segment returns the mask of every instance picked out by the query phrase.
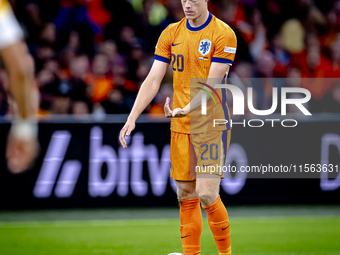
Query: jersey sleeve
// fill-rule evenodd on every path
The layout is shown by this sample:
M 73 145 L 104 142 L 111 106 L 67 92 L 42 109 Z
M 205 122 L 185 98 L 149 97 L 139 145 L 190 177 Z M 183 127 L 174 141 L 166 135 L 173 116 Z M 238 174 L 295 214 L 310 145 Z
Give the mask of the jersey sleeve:
M 216 40 L 214 53 L 212 58 L 212 62 L 226 63 L 230 65 L 232 65 L 235 57 L 237 45 L 237 39 L 235 33 L 230 29 L 227 33 L 223 34 L 220 35 Z
M 171 46 L 172 40 L 170 30 L 170 26 L 169 26 L 165 29 L 164 29 L 159 38 L 156 47 L 155 52 L 154 59 L 160 61 L 167 63 L 170 63 L 171 57 Z

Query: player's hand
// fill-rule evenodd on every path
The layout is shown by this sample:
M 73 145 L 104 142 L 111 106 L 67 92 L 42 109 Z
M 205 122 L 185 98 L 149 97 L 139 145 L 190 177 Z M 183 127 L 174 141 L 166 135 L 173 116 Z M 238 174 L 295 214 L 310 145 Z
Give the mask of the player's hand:
M 173 110 L 172 113 L 172 117 L 176 117 L 178 118 L 185 117 L 187 114 L 184 109 L 180 108 L 177 108 Z
M 169 106 L 170 100 L 169 96 L 168 98 L 167 96 L 166 101 L 164 107 L 165 117 L 167 118 L 171 118 L 172 116 L 173 111 L 171 110 Z
M 125 138 L 125 136 L 129 136 L 131 133 L 135 128 L 135 121 L 129 120 L 128 118 L 128 120 L 125 124 L 123 128 L 121 129 L 119 137 L 120 142 L 123 148 L 127 148 L 127 144 Z
M 167 96 L 166 101 L 164 107 L 165 117 L 170 118 L 176 118 L 174 117 L 180 118 L 186 116 L 188 114 L 184 109 L 178 108 L 177 108 L 172 111 L 169 106 L 170 100 L 169 96 L 168 98 Z
M 14 136 L 10 133 L 8 137 L 6 156 L 7 158 L 7 165 L 10 172 L 14 174 L 18 174 L 23 172 L 29 169 L 33 164 L 38 154 L 39 150 L 39 146 L 38 141 L 36 137 L 29 140 L 25 139 L 21 139 Z

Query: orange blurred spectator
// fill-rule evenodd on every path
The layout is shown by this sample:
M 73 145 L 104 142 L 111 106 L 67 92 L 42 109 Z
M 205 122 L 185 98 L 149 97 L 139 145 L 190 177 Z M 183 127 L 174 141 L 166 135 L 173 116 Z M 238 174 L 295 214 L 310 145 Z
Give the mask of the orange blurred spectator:
M 137 92 L 138 90 L 138 85 L 134 82 L 126 78 L 126 75 L 128 71 L 128 68 L 123 60 L 121 59 L 114 63 L 113 70 L 113 75 L 114 83 L 116 87 L 122 87 L 126 90 L 130 92 Z
M 94 56 L 92 66 L 92 73 L 94 74 L 87 74 L 85 78 L 85 82 L 91 85 L 92 93 L 92 99 L 93 103 L 99 103 L 104 100 L 108 98 L 109 92 L 114 88 L 113 79 L 107 76 L 106 75 L 109 70 L 109 60 L 107 56 L 107 55 L 102 54 L 98 54 Z
M 329 60 L 325 57 L 321 55 L 320 50 L 316 48 L 312 48 L 308 50 L 306 57 L 306 63 L 304 68 L 300 68 L 301 72 L 301 78 L 318 78 L 316 79 L 306 79 L 302 81 L 301 87 L 308 89 L 311 93 L 312 98 L 316 100 L 321 100 L 328 91 L 330 90 L 331 84 L 324 79 L 319 78 L 326 78 L 330 77 L 330 71 L 332 66 Z
M 103 2 L 103 0 L 92 0 L 90 1 L 86 1 L 86 5 L 87 3 L 88 10 L 93 20 L 94 21 L 104 27 L 106 24 L 110 22 L 112 18 L 112 14 L 105 9 Z
M 332 62 L 331 64 L 329 77 L 336 78 L 340 78 L 340 42 L 339 40 L 337 41 L 332 43 L 330 48 L 331 52 Z

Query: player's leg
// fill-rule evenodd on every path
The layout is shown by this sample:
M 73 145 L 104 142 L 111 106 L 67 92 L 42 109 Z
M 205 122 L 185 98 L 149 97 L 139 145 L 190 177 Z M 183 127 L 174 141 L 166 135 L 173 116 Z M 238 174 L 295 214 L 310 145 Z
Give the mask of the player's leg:
M 196 192 L 196 181 L 176 181 L 177 189 L 177 193 L 178 199 L 179 201 L 198 198 Z
M 216 245 L 220 255 L 225 254 L 231 254 L 231 244 L 230 235 L 229 220 L 228 216 L 227 211 L 219 196 L 219 192 L 220 178 L 218 175 L 199 175 L 196 181 L 196 188 L 197 194 L 204 209 L 207 213 L 208 218 L 208 222 L 216 243 Z
M 171 177 L 176 180 L 177 188 L 177 193 L 180 209 L 180 219 L 181 223 L 180 230 L 183 252 L 186 255 L 193 255 L 200 254 L 200 238 L 202 230 L 202 219 L 200 203 L 196 193 L 196 185 L 195 176 L 192 176 L 190 169 L 190 160 L 196 160 L 194 159 L 190 159 L 190 142 L 189 135 L 171 132 L 170 158 L 171 160 Z
M 230 130 L 227 131 L 207 133 L 192 135 L 192 140 L 198 160 L 197 165 L 198 167 L 196 183 L 196 192 L 199 199 L 208 216 L 208 222 L 215 240 L 219 254 L 231 254 L 231 247 L 229 221 L 228 215 L 226 209 L 219 196 L 220 181 L 222 174 L 222 170 L 230 143 Z
M 197 179 L 196 182 L 196 192 L 202 206 L 205 207 L 210 205 L 217 200 L 217 199 L 219 195 L 219 191 L 220 179 L 221 179 L 219 175 L 205 174 L 200 174 Z
M 13 124 L 8 138 L 7 151 L 8 166 L 11 171 L 15 173 L 19 173 L 28 168 L 36 156 L 38 151 L 37 136 L 37 126 L 35 116 L 36 109 L 33 104 L 32 99 L 32 94 L 37 92 L 34 83 L 34 64 L 32 59 L 28 52 L 26 44 L 22 42 L 22 32 L 7 1 L 2 1 L 2 6 L 0 12 L 0 54 L 5 64 L 9 77 L 9 88 L 16 102 L 18 116 Z
M 181 223 L 180 230 L 183 251 L 185 255 L 189 255 L 200 254 L 200 238 L 202 230 L 202 217 L 200 203 L 196 193 L 196 181 L 176 181 L 177 187 L 177 193 L 179 202 L 180 210 L 180 219 Z

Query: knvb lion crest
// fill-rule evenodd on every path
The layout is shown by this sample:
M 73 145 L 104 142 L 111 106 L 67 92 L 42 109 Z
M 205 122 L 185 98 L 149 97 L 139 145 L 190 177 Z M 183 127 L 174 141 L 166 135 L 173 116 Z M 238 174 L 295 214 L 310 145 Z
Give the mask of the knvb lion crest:
M 203 55 L 204 56 L 210 53 L 211 48 L 211 44 L 212 44 L 210 40 L 206 39 L 202 40 L 201 39 L 199 46 L 199 50 L 198 48 L 199 53 Z

